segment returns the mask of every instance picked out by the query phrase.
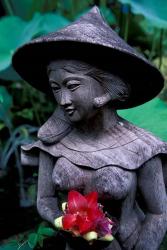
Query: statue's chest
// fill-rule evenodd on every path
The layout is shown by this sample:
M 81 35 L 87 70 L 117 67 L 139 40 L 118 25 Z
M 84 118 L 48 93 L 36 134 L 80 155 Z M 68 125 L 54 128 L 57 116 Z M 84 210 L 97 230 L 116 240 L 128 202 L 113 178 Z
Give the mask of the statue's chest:
M 107 166 L 97 170 L 90 169 L 82 167 L 78 167 L 65 158 L 59 158 L 55 165 L 53 170 L 52 179 L 56 189 L 62 191 L 77 190 L 86 193 L 93 191 L 97 191 L 99 195 L 99 198 L 111 199 L 122 199 L 128 194 L 130 189 L 131 189 L 133 178 L 135 178 L 135 173 L 132 171 L 128 171 L 116 166 Z

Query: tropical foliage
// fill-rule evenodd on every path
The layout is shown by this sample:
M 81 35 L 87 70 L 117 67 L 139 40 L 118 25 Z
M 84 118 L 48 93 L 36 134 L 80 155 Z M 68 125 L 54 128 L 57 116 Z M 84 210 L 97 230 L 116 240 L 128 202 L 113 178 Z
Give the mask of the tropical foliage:
M 19 196 L 19 205 L 22 207 L 29 207 L 35 204 L 36 190 L 36 169 L 34 169 L 34 174 L 27 184 L 27 177 L 23 169 L 20 164 L 19 153 L 20 145 L 32 141 L 36 133 L 38 128 L 54 110 L 54 103 L 48 102 L 44 95 L 32 88 L 26 83 L 22 81 L 11 65 L 12 57 L 17 48 L 34 38 L 61 28 L 67 25 L 72 21 L 91 8 L 94 4 L 98 5 L 102 13 L 112 28 L 129 43 L 155 64 L 160 69 L 164 76 L 166 82 L 167 76 L 167 2 L 163 0 L 93 0 L 77 1 L 79 0 L 42 0 L 38 1 L 34 0 L 2 0 L 0 4 L 4 11 L 4 15 L 0 19 L 0 139 L 0 180 L 10 173 L 11 168 L 16 170 L 18 176 L 15 180 Z M 129 110 L 119 111 L 119 114 L 136 124 L 149 130 L 166 141 L 167 139 L 167 83 L 160 97 L 139 107 Z M 47 236 L 51 236 L 56 232 L 46 226 L 40 225 L 36 232 L 29 232 L 28 239 L 15 242 L 9 245 L 4 245 L 1 249 L 32 249 L 37 246 L 42 246 L 43 239 Z

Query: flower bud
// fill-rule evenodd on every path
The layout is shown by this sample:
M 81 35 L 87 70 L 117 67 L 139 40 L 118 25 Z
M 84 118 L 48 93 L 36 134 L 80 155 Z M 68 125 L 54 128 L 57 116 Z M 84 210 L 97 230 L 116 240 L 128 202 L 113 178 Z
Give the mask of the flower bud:
M 62 205 L 62 210 L 64 213 L 67 207 L 67 202 L 63 202 Z
M 100 238 L 100 240 L 107 241 L 111 241 L 115 238 L 110 234 L 106 234 L 106 235 Z
M 62 219 L 64 217 L 60 216 L 62 217 L 59 217 L 54 220 L 54 224 L 57 229 L 62 229 L 63 228 Z
M 96 240 L 98 237 L 97 233 L 94 231 L 90 231 L 92 232 L 89 232 L 83 235 L 83 238 L 88 241 Z

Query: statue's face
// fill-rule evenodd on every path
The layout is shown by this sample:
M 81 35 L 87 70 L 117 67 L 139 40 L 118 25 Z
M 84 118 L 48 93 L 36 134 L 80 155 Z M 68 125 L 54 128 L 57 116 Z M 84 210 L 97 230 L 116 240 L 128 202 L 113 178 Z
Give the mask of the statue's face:
M 54 67 L 52 62 L 52 68 L 48 75 L 50 84 L 55 98 L 58 104 L 63 107 L 64 111 L 72 122 L 77 122 L 85 119 L 87 120 L 91 118 L 96 115 L 99 110 L 94 107 L 94 98 L 98 97 L 104 94 L 104 90 L 100 83 L 94 79 L 81 73 L 81 72 L 70 73 L 62 68 L 60 64 L 60 68 L 57 61 Z

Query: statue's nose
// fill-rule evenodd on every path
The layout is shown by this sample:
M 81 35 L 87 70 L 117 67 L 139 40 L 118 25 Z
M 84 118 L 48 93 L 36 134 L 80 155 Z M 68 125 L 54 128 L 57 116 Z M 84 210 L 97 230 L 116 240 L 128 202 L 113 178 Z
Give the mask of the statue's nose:
M 69 91 L 65 91 L 67 90 L 64 91 L 63 90 L 61 94 L 60 105 L 65 106 L 70 105 L 72 103 L 71 98 L 71 93 L 70 95 Z

